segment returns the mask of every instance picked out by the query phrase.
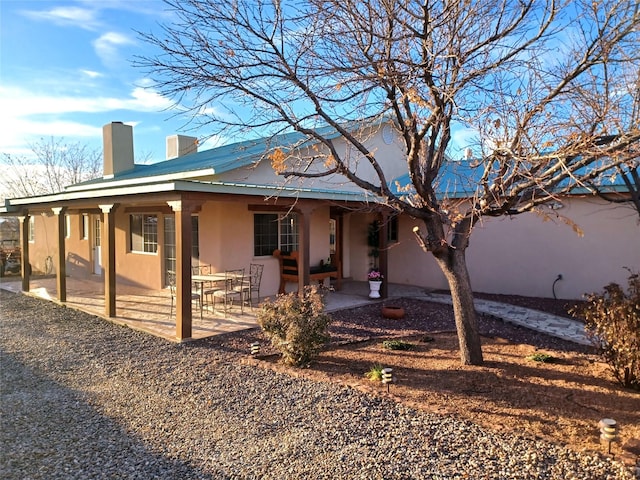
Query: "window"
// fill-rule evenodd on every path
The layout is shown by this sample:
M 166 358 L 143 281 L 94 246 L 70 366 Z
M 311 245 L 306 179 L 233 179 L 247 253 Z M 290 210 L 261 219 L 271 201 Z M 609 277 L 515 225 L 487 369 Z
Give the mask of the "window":
M 34 241 L 35 243 L 35 217 L 31 216 L 30 215 L 28 222 L 28 241 L 33 243 Z
M 398 233 L 399 225 L 398 216 L 394 216 L 389 219 L 387 225 L 387 243 L 398 243 Z
M 70 238 L 71 232 L 71 218 L 69 215 L 65 215 L 64 218 L 64 234 L 65 238 Z
M 89 215 L 85 214 L 82 215 L 81 224 L 81 237 L 83 240 L 87 240 L 89 236 L 89 229 L 90 231 L 89 222 Z
M 263 256 L 272 255 L 273 251 L 277 249 L 285 251 L 291 251 L 298 250 L 298 239 L 299 239 L 297 215 L 293 214 L 286 215 L 271 213 L 256 213 L 254 216 L 254 256 Z
M 200 259 L 199 250 L 199 217 L 195 215 L 191 217 L 192 231 L 192 261 L 194 265 L 199 263 L 199 257 Z
M 131 251 L 135 252 L 156 253 L 158 245 L 158 237 L 157 224 L 158 220 L 156 215 L 134 214 L 130 218 L 130 241 Z

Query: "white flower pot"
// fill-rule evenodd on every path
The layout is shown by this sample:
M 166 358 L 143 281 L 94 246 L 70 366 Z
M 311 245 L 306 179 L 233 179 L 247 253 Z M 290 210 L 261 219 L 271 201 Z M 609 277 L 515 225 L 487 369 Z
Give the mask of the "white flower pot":
M 380 289 L 382 282 L 380 281 L 371 281 L 370 279 L 369 283 L 370 291 L 369 298 L 380 298 Z

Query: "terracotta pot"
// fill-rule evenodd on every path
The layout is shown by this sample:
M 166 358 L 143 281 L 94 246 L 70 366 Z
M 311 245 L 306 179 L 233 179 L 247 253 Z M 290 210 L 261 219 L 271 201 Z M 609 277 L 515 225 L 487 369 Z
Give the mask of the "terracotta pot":
M 405 314 L 404 308 L 396 306 L 382 306 L 382 313 L 383 317 L 390 319 L 402 319 Z

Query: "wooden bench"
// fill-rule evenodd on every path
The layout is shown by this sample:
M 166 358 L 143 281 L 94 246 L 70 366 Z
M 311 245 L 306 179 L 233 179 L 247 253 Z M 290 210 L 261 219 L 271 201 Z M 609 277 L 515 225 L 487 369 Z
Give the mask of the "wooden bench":
M 297 251 L 287 252 L 283 252 L 279 250 L 275 250 L 272 255 L 279 259 L 280 273 L 280 277 L 279 294 L 285 293 L 285 286 L 287 282 L 299 283 L 299 273 L 298 262 L 299 254 Z M 323 264 L 316 266 L 310 268 L 310 282 L 316 281 L 321 284 L 327 278 L 332 278 L 336 280 L 336 289 L 340 291 L 341 285 L 341 270 L 338 263 L 332 258 L 332 265 Z

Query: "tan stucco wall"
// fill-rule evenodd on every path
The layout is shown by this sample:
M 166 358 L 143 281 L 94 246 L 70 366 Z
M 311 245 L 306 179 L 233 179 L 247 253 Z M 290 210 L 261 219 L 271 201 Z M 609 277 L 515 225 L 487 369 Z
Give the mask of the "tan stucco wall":
M 640 226 L 637 213 L 629 207 L 614 206 L 592 198 L 574 198 L 562 201 L 564 208 L 557 210 L 558 214 L 571 219 L 584 233 L 583 237 L 578 236 L 571 227 L 558 218 L 546 221 L 532 213 L 513 218 L 490 219 L 476 228 L 472 235 L 467 257 L 473 286 L 475 291 L 553 297 L 552 284 L 559 274 L 563 275 L 563 280 L 557 282 L 555 290 L 558 298 L 577 299 L 587 292 L 600 291 L 609 282 L 616 282 L 626 287 L 628 273 L 623 267 L 628 267 L 636 271 L 640 270 Z
M 467 252 L 467 262 L 474 292 L 517 294 L 528 296 L 554 297 L 553 282 L 560 273 L 563 278 L 556 283 L 555 292 L 557 298 L 580 299 L 585 292 L 600 291 L 607 283 L 616 282 L 626 287 L 628 272 L 624 267 L 640 272 L 640 226 L 636 212 L 629 207 L 616 206 L 590 198 L 563 199 L 564 208 L 551 213 L 553 220 L 544 221 L 542 217 L 531 213 L 512 218 L 486 219 L 474 229 Z M 419 247 L 412 232 L 412 227 L 420 224 L 406 215 L 400 218 L 398 243 L 389 245 L 388 260 L 389 270 L 387 278 L 391 283 L 423 286 L 430 289 L 449 289 L 446 281 L 432 256 L 423 252 Z M 367 225 L 374 219 L 374 215 L 352 214 L 349 219 L 351 243 L 349 258 L 351 266 L 349 273 L 355 280 L 364 281 L 371 262 L 366 241 Z M 583 237 L 578 236 L 571 226 L 555 216 L 555 212 L 571 219 L 584 233 Z
M 326 177 L 310 179 L 303 179 L 291 177 L 287 180 L 280 175 L 276 175 L 268 159 L 263 161 L 253 168 L 238 169 L 218 175 L 215 179 L 220 181 L 249 183 L 254 184 L 267 184 L 286 185 L 292 187 L 311 187 L 320 189 L 350 191 L 360 191 L 359 187 L 348 181 L 343 175 L 334 175 Z M 365 145 L 373 152 L 384 171 L 388 181 L 406 173 L 406 164 L 404 160 L 405 156 L 400 142 L 396 140 L 390 144 L 385 144 L 379 132 L 364 140 Z M 350 157 L 349 167 L 361 178 L 374 183 L 379 183 L 378 176 L 370 164 L 360 153 L 350 148 Z M 343 139 L 334 140 L 335 147 L 338 152 L 347 152 L 347 146 Z M 318 155 L 318 151 L 312 151 L 309 155 Z M 319 162 L 324 170 L 323 160 Z M 313 166 L 306 171 L 313 172 Z
M 446 282 L 431 254 L 424 253 L 418 245 L 412 230 L 417 223 L 413 218 L 405 215 L 399 218 L 398 242 L 389 244 L 387 281 L 391 283 L 422 286 L 432 288 L 446 288 Z M 367 244 L 367 236 L 369 224 L 376 218 L 373 214 L 350 214 L 349 228 L 351 243 L 349 259 L 350 265 L 349 276 L 358 281 L 365 281 L 373 261 L 369 255 L 370 248 Z

